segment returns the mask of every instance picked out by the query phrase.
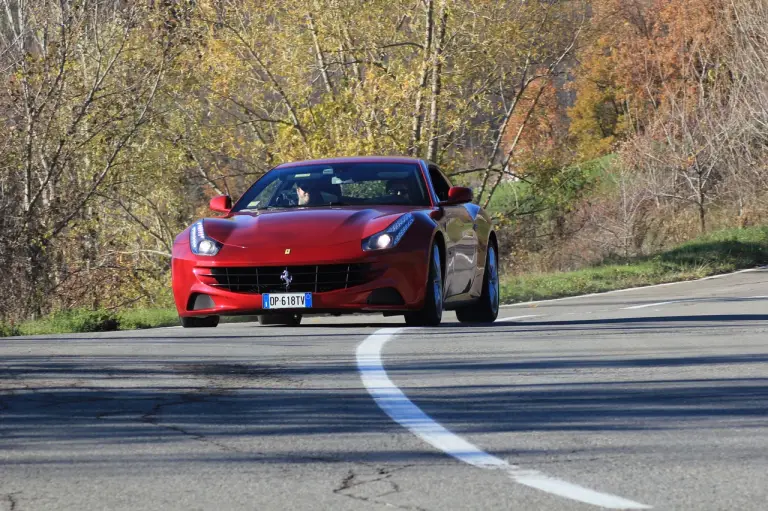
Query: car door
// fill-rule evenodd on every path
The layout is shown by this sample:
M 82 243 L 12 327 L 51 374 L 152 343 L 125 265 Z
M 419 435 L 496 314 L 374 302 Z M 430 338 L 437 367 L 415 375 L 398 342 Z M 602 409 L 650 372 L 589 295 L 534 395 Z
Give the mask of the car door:
M 469 292 L 472 282 L 476 265 L 477 239 L 473 218 L 465 204 L 443 206 L 445 216 L 446 250 L 446 298 L 457 296 Z M 448 192 L 451 186 L 450 182 L 435 165 L 429 165 L 429 172 L 433 187 L 438 200 L 442 202 L 448 199 Z

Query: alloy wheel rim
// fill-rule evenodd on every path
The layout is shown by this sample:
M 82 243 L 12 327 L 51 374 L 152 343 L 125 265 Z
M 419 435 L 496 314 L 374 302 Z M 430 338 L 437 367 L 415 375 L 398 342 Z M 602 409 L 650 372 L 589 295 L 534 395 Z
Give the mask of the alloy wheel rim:
M 433 288 L 434 298 L 437 310 L 442 312 L 442 289 L 441 268 L 440 257 L 439 253 L 436 249 L 433 253 L 434 274 L 433 277 Z
M 499 304 L 499 278 L 496 255 L 494 247 L 490 247 L 488 255 L 489 259 L 489 281 L 488 288 L 491 302 L 491 306 L 494 313 L 498 312 Z

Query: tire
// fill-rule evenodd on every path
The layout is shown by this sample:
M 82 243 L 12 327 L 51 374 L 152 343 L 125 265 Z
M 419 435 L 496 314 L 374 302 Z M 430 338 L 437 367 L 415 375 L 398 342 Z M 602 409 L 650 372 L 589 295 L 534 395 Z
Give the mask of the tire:
M 208 316 L 206 317 L 180 317 L 181 324 L 183 328 L 211 328 L 215 327 L 219 324 L 220 316 Z
M 279 313 L 275 314 L 258 315 L 258 321 L 260 325 L 270 325 L 293 326 L 299 326 L 302 320 L 302 315 L 293 313 Z
M 439 325 L 442 319 L 444 291 L 444 284 L 442 275 L 440 251 L 437 244 L 433 244 L 430 255 L 429 271 L 423 308 L 419 311 L 405 314 L 405 320 L 407 325 L 412 326 L 435 326 Z
M 476 302 L 468 306 L 456 309 L 456 314 L 459 321 L 463 323 L 490 323 L 495 321 L 498 315 L 499 307 L 499 296 L 500 292 L 498 266 L 498 257 L 495 245 L 489 242 L 485 270 L 483 276 L 483 283 L 481 296 Z

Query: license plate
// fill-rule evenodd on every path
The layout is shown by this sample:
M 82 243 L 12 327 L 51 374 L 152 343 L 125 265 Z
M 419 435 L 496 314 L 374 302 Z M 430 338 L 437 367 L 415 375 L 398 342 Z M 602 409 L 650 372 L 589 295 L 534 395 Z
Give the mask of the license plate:
M 312 308 L 312 293 L 266 293 L 262 295 L 263 301 L 263 309 L 299 308 Z

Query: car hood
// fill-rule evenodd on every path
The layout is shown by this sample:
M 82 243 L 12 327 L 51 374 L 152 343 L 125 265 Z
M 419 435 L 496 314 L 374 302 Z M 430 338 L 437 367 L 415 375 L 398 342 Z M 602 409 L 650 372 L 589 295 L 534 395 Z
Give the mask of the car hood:
M 360 240 L 384 229 L 401 215 L 412 209 L 400 207 L 382 207 L 380 208 L 307 208 L 283 210 L 264 211 L 257 213 L 237 213 L 228 218 L 210 218 L 205 220 L 206 235 L 223 244 L 244 247 L 295 247 L 324 246 Z

